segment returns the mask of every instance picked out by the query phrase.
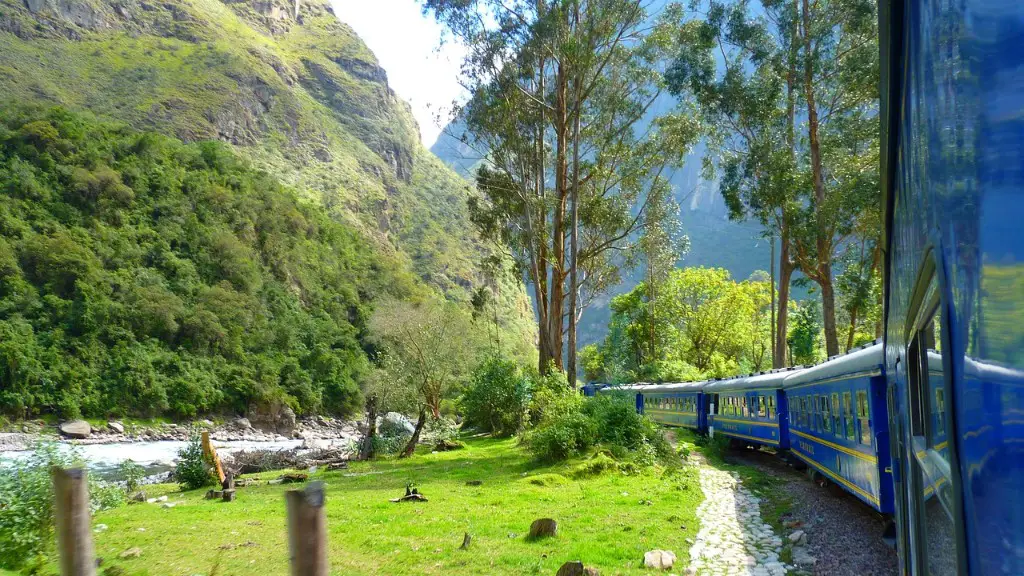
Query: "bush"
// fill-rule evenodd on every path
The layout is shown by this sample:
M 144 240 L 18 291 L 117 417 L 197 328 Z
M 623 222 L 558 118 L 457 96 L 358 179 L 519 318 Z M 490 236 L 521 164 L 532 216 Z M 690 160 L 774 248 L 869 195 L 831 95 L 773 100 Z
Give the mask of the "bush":
M 145 476 L 145 469 L 141 466 L 130 459 L 126 459 L 119 464 L 117 468 L 117 474 L 120 479 L 125 485 L 125 492 L 129 495 L 136 492 Z
M 34 447 L 30 455 L 26 458 L 6 463 L 0 468 L 0 569 L 39 568 L 52 550 L 54 538 L 54 502 L 51 468 L 55 466 L 67 468 L 83 464 L 78 452 L 61 453 L 56 444 L 40 443 Z M 93 512 L 117 506 L 125 501 L 118 487 L 91 480 L 89 486 L 91 508 Z
M 438 419 L 430 418 L 426 424 L 423 431 L 423 438 L 425 443 L 436 445 L 440 443 L 455 443 L 459 441 L 460 432 L 458 424 L 452 419 L 441 415 Z
M 534 373 L 531 378 L 534 383 L 532 396 L 529 409 L 530 423 L 535 426 L 547 419 L 556 417 L 578 411 L 584 398 L 569 386 L 564 373 L 553 370 L 544 376 Z
M 213 462 L 202 452 L 201 438 L 198 433 L 193 432 L 186 446 L 177 452 L 180 459 L 174 474 L 182 490 L 193 490 L 216 484 Z
M 484 431 L 488 431 L 498 436 L 510 436 L 520 431 L 525 426 L 530 399 L 530 382 L 516 362 L 498 357 L 491 357 L 480 364 L 473 373 L 469 386 L 462 397 L 462 406 L 467 422 Z
M 579 410 L 576 410 L 548 420 L 542 425 L 533 430 L 526 438 L 526 444 L 528 448 L 538 459 L 546 461 L 556 461 L 563 460 L 581 453 L 596 444 L 598 432 L 596 422 Z
M 578 455 L 596 445 L 605 445 L 616 458 L 631 459 L 640 465 L 647 466 L 660 460 L 667 463 L 676 461 L 671 447 L 655 424 L 644 416 L 637 413 L 632 403 L 623 399 L 605 396 L 587 399 L 574 407 L 547 417 L 526 438 L 527 447 L 539 460 L 556 461 Z

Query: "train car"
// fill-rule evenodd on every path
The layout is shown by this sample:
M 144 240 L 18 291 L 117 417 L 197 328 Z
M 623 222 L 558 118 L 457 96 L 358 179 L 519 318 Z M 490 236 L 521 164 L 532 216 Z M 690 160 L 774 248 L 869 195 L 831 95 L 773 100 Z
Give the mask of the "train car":
M 640 383 L 613 385 L 609 385 L 596 390 L 595 395 L 627 398 L 635 405 L 637 412 L 643 414 L 644 412 L 643 397 L 640 391 L 644 388 L 650 386 L 650 383 Z
M 884 271 L 885 367 L 900 570 L 906 574 L 1024 574 L 1024 232 L 1024 49 L 1024 3 L 1004 0 L 961 0 L 957 2 L 918 2 L 891 0 L 880 2 L 882 187 L 884 202 Z
M 689 382 L 687 383 L 673 383 L 645 386 L 639 391 L 642 395 L 643 413 L 648 415 L 654 421 L 664 425 L 691 428 L 703 434 L 707 429 L 707 397 L 702 391 L 707 382 Z
M 719 434 L 729 437 L 739 444 L 752 445 L 763 445 L 785 450 L 789 449 L 790 440 L 786 423 L 787 409 L 786 398 L 782 391 L 782 384 L 786 377 L 799 371 L 799 368 L 777 370 L 769 372 L 709 382 L 702 390 L 709 396 L 708 430 L 711 435 Z
M 875 343 L 790 375 L 783 384 L 788 405 L 790 448 L 791 454 L 808 465 L 813 470 L 824 475 L 879 512 L 891 514 L 893 510 L 893 495 L 883 369 L 883 345 Z
M 604 388 L 609 386 L 608 384 L 595 382 L 589 382 L 580 388 L 580 392 L 587 397 L 592 397 L 596 396 L 598 391 Z

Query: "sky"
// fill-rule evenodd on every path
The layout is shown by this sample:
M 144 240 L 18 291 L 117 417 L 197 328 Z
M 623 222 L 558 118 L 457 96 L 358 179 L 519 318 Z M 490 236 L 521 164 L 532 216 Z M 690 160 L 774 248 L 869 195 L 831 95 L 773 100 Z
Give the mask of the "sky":
M 422 143 L 430 148 L 448 119 L 452 101 L 464 93 L 458 82 L 459 71 L 465 51 L 463 47 L 452 42 L 449 34 L 447 43 L 441 44 L 443 28 L 433 18 L 424 16 L 417 0 L 331 0 L 335 12 L 341 20 L 352 27 L 378 58 L 379 63 L 387 71 L 390 87 L 403 99 L 409 102 L 420 128 Z M 437 119 L 439 112 L 442 118 L 440 126 Z

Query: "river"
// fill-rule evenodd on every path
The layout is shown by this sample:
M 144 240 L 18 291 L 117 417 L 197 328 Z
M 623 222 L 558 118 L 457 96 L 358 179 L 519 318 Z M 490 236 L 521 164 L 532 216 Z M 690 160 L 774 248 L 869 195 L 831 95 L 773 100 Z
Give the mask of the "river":
M 86 461 L 87 468 L 98 476 L 109 479 L 113 477 L 113 472 L 120 463 L 129 459 L 144 467 L 148 476 L 160 474 L 173 469 L 173 463 L 177 458 L 177 452 L 187 444 L 183 441 L 149 441 L 103 444 L 79 445 L 63 442 L 58 445 L 63 452 L 77 451 Z M 236 441 L 212 442 L 220 455 L 229 454 L 240 450 L 255 449 L 286 450 L 297 448 L 302 444 L 302 440 L 258 441 Z M 31 453 L 27 451 L 0 452 L 0 468 L 6 462 L 28 457 Z

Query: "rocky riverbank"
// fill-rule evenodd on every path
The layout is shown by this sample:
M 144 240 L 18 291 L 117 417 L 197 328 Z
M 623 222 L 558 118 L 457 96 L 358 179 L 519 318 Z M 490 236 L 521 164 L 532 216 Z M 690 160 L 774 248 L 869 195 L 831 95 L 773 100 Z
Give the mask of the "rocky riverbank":
M 295 439 L 303 440 L 311 448 L 323 448 L 330 445 L 339 446 L 358 441 L 362 436 L 360 428 L 364 423 L 319 416 L 310 418 L 295 419 L 284 427 L 262 423 L 255 425 L 247 418 L 239 418 L 218 424 L 210 420 L 204 420 L 188 423 L 170 423 L 144 426 L 112 420 L 103 426 L 95 426 L 83 420 L 66 421 L 55 426 L 39 421 L 24 422 L 20 425 L 22 432 L 0 433 L 0 452 L 27 450 L 34 443 L 41 440 L 67 442 L 85 446 L 89 445 L 167 441 L 187 441 L 193 430 L 206 430 L 210 432 L 211 439 L 218 442 L 278 442 Z

